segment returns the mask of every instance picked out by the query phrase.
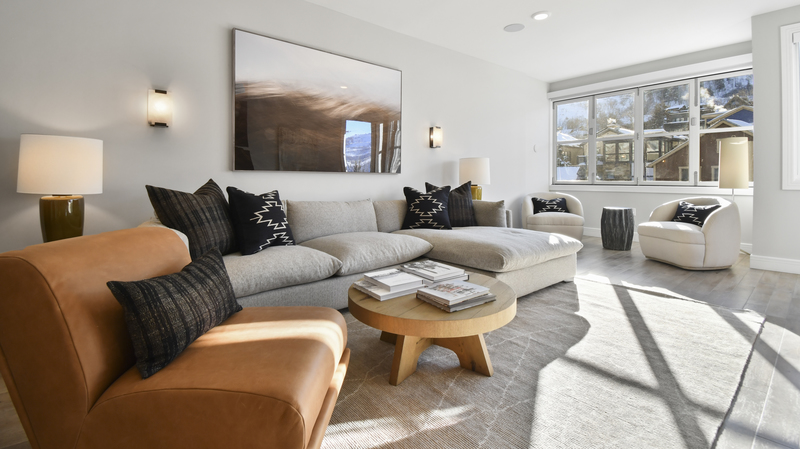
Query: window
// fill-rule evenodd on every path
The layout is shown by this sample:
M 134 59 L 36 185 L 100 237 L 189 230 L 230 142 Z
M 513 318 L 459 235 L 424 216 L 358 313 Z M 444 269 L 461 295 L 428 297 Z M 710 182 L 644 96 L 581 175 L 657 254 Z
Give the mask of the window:
M 571 181 L 583 181 L 587 180 L 588 173 L 587 169 L 588 151 L 590 104 L 588 99 L 573 101 L 563 102 L 556 106 L 555 113 L 555 121 L 557 130 L 556 137 L 556 176 L 558 180 Z
M 555 183 L 651 185 L 717 185 L 719 174 L 718 139 L 745 136 L 750 141 L 751 181 L 752 177 L 753 104 L 752 70 L 747 70 L 642 87 L 635 89 L 602 94 L 554 103 Z

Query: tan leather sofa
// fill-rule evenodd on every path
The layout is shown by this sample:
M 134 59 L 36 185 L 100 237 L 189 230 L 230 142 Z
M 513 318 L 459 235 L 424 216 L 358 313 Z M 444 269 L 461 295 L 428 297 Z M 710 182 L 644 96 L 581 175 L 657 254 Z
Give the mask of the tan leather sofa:
M 173 231 L 157 228 L 135 228 L 37 245 L 0 255 L 0 369 L 32 448 L 319 448 L 349 362 L 346 326 L 342 315 L 334 309 L 315 307 L 247 307 L 196 340 L 167 367 L 143 381 L 134 363 L 134 355 L 120 306 L 106 286 L 107 280 L 139 280 L 178 271 L 190 261 L 186 246 Z

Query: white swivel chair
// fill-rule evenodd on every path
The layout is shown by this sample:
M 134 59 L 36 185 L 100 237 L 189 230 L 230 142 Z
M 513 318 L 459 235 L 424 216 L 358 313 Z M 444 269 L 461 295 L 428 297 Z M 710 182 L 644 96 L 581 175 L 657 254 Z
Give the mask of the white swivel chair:
M 564 193 L 552 192 L 540 192 L 526 195 L 523 201 L 521 218 L 523 227 L 527 229 L 544 232 L 557 233 L 581 240 L 584 232 L 584 225 L 583 208 L 581 203 L 576 197 Z M 532 197 L 536 197 L 549 200 L 559 198 L 565 198 L 569 213 L 555 212 L 542 212 L 534 215 Z
M 712 270 L 728 268 L 738 260 L 741 237 L 741 227 L 739 210 L 736 204 L 719 197 L 696 197 L 667 202 L 657 207 L 651 214 L 648 222 L 640 223 L 638 227 L 639 243 L 643 254 L 648 258 L 691 270 Z M 720 204 L 721 207 L 713 211 L 706 219 L 702 227 L 688 223 L 672 221 L 681 200 L 696 205 L 707 205 Z

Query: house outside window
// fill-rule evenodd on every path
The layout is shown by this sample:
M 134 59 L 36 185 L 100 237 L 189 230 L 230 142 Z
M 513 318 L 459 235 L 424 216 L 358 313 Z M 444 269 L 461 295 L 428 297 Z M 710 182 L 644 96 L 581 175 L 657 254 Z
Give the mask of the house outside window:
M 660 185 L 717 185 L 719 159 L 718 140 L 729 137 L 747 137 L 750 144 L 750 179 L 752 183 L 753 97 L 752 70 L 745 70 L 601 94 L 554 103 L 555 183 L 570 184 Z

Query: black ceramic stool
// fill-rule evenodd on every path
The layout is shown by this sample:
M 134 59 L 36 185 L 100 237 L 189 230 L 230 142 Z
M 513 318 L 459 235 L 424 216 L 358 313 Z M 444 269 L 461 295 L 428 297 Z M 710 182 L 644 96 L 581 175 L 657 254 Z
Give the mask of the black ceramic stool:
M 623 251 L 629 251 L 631 248 L 635 224 L 633 212 L 632 208 L 618 207 L 604 207 L 602 212 L 601 221 L 601 234 L 603 247 L 607 249 Z

